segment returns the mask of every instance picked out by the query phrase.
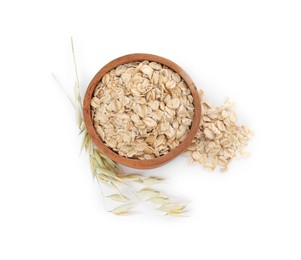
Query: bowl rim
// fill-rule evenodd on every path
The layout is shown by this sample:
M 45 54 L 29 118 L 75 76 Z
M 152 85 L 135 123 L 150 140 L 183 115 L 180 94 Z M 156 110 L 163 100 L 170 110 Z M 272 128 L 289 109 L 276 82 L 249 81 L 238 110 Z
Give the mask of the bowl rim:
M 83 110 L 84 120 L 87 131 L 93 142 L 106 156 L 116 162 L 132 168 L 143 169 L 149 169 L 161 166 L 173 159 L 186 150 L 186 148 L 190 145 L 198 130 L 201 118 L 201 101 L 196 87 L 194 83 L 187 73 L 177 64 L 170 60 L 157 55 L 142 53 L 134 53 L 119 57 L 111 61 L 101 68 L 95 75 L 89 84 L 84 97 Z M 156 62 L 168 67 L 180 75 L 191 91 L 193 97 L 194 111 L 194 115 L 191 127 L 185 139 L 180 144 L 165 155 L 153 159 L 145 160 L 133 159 L 121 156 L 106 146 L 97 133 L 94 127 L 91 112 L 91 99 L 98 84 L 106 73 L 122 64 L 138 61 L 143 61 L 145 60 Z

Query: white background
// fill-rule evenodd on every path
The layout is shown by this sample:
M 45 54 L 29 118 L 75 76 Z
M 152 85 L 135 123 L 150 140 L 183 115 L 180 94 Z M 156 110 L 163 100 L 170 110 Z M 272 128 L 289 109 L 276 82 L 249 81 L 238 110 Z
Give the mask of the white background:
M 0 67 L 1 75 L 0 98 L 1 137 L 0 148 L 0 260 L 17 259 L 201 259 L 211 260 L 272 259 L 301 259 L 301 222 L 300 201 L 301 195 L 300 146 L 300 96 L 298 92 L 301 86 L 301 10 L 300 1 L 287 0 L 169 1 L 55 1 L 2 1 L 0 5 Z M 185 69 L 199 88 L 204 89 L 208 98 L 218 105 L 227 96 L 236 102 L 239 121 L 255 130 L 256 135 L 247 149 L 253 154 L 249 160 L 234 161 L 226 174 L 205 172 L 199 165 L 188 165 L 185 157 L 180 157 L 163 167 L 145 173 L 166 177 L 169 183 L 161 188 L 177 197 L 190 200 L 191 218 L 176 219 L 155 214 L 148 210 L 143 214 L 125 217 L 117 217 L 105 211 L 98 187 L 93 183 L 85 154 L 79 155 L 80 140 L 74 121 L 74 112 L 64 95 L 51 77 L 51 72 L 55 73 L 71 93 L 74 81 L 70 44 L 70 36 L 74 37 L 83 93 L 91 78 L 107 62 L 122 55 L 135 52 L 153 53 L 173 60 Z

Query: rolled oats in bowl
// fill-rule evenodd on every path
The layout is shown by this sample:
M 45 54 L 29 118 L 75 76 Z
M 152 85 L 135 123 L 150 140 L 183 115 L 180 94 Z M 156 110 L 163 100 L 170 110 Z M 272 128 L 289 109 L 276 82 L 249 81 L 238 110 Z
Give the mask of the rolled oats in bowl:
M 179 145 L 186 137 L 190 129 L 194 115 L 194 110 L 193 97 L 190 90 L 180 75 L 169 68 L 159 63 L 145 60 L 140 62 L 132 62 L 121 65 L 105 74 L 95 89 L 91 101 L 91 110 L 93 125 L 98 135 L 106 146 L 121 156 L 128 158 L 143 160 L 153 159 L 164 155 L 168 153 Z

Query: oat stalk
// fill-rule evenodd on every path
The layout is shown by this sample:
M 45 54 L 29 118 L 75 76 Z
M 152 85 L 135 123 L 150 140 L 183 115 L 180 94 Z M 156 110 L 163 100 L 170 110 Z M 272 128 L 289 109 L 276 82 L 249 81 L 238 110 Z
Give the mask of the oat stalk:
M 65 93 L 76 112 L 76 121 L 80 132 L 79 133 L 83 138 L 81 149 L 86 151 L 88 153 L 91 170 L 93 177 L 98 183 L 104 197 L 119 204 L 120 205 L 109 211 L 117 215 L 129 215 L 134 213 L 133 208 L 138 204 L 142 202 L 149 205 L 153 208 L 167 215 L 174 216 L 183 216 L 186 211 L 186 204 L 177 202 L 157 189 L 153 189 L 151 186 L 159 184 L 164 181 L 162 178 L 145 176 L 139 173 L 131 174 L 126 174 L 121 168 L 121 167 L 101 152 L 93 143 L 87 131 L 83 118 L 83 107 L 82 98 L 80 92 L 80 88 L 78 72 L 75 55 L 73 40 L 71 37 L 71 42 L 72 54 L 76 79 L 74 88 L 75 102 L 72 100 L 54 74 L 53 76 Z M 113 191 L 111 195 L 105 196 L 101 185 L 106 185 Z

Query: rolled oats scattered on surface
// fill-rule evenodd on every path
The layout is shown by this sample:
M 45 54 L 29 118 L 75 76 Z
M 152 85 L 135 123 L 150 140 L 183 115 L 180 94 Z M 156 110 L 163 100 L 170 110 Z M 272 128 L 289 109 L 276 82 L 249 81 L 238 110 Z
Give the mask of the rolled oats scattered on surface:
M 255 133 L 246 126 L 237 124 L 236 119 L 236 115 L 233 109 L 236 106 L 227 99 L 226 99 L 223 105 L 216 107 L 212 106 L 210 102 L 204 101 L 204 95 L 203 91 L 198 91 L 202 101 L 202 116 L 199 130 L 196 136 L 187 150 L 191 155 L 191 159 L 193 162 L 197 162 L 203 165 L 207 170 L 214 170 L 218 165 L 221 171 L 227 171 L 228 165 L 234 157 L 247 157 L 251 155 L 243 150 L 248 144 L 249 140 Z

